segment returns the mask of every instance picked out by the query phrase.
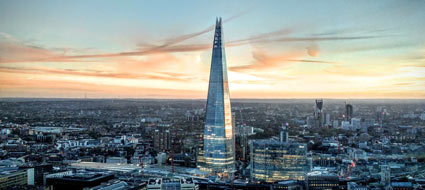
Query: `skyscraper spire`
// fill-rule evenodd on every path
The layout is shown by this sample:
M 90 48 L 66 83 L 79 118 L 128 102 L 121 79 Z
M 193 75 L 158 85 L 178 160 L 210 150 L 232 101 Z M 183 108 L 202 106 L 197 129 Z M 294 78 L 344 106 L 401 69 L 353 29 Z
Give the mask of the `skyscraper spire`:
M 222 24 L 221 18 L 217 18 L 213 43 L 212 57 L 207 101 L 204 132 L 203 147 L 203 156 L 204 164 L 199 168 L 208 171 L 213 174 L 228 176 L 234 171 L 234 130 L 232 124 L 232 118 L 228 83 L 227 68 L 223 39 Z

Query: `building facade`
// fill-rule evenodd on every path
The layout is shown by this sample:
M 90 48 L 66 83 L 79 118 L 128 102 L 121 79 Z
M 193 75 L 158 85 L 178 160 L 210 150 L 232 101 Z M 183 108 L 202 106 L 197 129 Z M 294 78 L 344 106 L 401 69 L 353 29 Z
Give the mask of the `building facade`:
M 251 180 L 259 182 L 273 182 L 285 180 L 304 180 L 305 176 L 309 169 L 309 166 L 307 160 L 307 148 L 305 144 L 300 143 L 282 142 L 270 140 L 255 140 L 251 142 Z
M 34 170 L 33 168 L 17 170 L 17 167 L 16 170 L 10 171 L 4 171 L 0 173 L 0 189 L 9 189 L 20 188 L 24 187 L 28 185 L 34 185 Z
M 346 111 L 345 115 L 346 121 L 351 121 L 351 120 L 353 117 L 353 106 L 351 104 L 347 104 L 345 105 Z
M 339 190 L 339 179 L 337 175 L 330 173 L 325 173 L 319 172 L 315 171 L 317 172 L 312 172 L 307 174 L 306 180 L 307 190 Z
M 203 141 L 203 150 L 199 152 L 202 157 L 198 159 L 199 164 L 198 165 L 201 170 L 207 171 L 212 174 L 222 176 L 229 176 L 234 170 L 234 154 L 235 150 L 234 133 L 234 129 L 232 125 L 232 116 L 230 102 L 230 97 L 228 84 L 227 69 L 224 45 L 223 41 L 222 22 L 220 17 L 216 22 L 212 54 L 212 58 L 209 83 L 207 104 L 206 109 L 205 123 Z
M 171 142 L 172 144 L 170 130 L 160 128 L 162 129 L 157 129 L 154 131 L 153 138 L 153 144 L 155 149 L 161 151 L 167 151 L 171 149 Z
M 316 100 L 315 103 L 315 109 L 314 113 L 315 121 L 315 127 L 323 127 L 325 121 L 323 109 L 323 100 L 319 99 L 321 100 Z

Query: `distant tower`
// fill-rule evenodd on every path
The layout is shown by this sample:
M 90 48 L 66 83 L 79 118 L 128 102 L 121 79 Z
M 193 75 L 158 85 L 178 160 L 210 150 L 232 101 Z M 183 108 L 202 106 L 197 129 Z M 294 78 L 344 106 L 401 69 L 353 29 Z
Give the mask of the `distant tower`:
M 351 104 L 347 104 L 345 105 L 346 111 L 345 115 L 346 121 L 350 121 L 351 122 L 352 117 L 353 119 L 353 106 Z
M 323 101 L 321 98 L 320 100 L 316 100 L 316 110 L 317 108 L 320 112 L 322 110 L 323 106 Z
M 233 177 L 235 156 L 234 130 L 232 124 L 232 117 L 230 101 L 230 97 L 228 83 L 227 68 L 223 38 L 222 22 L 221 18 L 216 21 L 215 33 L 214 36 L 210 74 L 205 121 L 203 143 L 203 162 L 198 165 L 201 170 L 207 171 L 211 174 L 214 174 L 225 177 Z
M 324 116 L 322 108 L 323 110 L 323 101 L 321 98 L 319 101 L 319 99 L 314 102 L 316 103 L 314 115 L 315 115 L 315 126 L 318 127 L 322 127 L 324 123 Z
M 279 137 L 280 142 L 289 142 L 288 129 L 288 124 L 287 122 L 285 126 L 282 126 L 282 130 L 280 132 L 280 139 Z

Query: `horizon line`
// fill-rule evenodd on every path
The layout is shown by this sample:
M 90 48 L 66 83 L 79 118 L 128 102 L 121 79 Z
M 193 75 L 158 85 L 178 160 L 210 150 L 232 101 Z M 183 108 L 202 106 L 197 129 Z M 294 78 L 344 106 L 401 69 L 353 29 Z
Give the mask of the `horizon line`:
M 70 100 L 203 100 L 207 101 L 207 98 L 121 98 L 117 97 L 111 98 L 104 97 L 106 98 L 94 98 L 74 97 L 0 97 L 0 100 L 7 99 L 49 99 Z M 232 100 L 314 100 L 318 99 L 327 100 L 425 100 L 425 98 L 323 98 L 319 97 L 317 98 L 229 98 Z

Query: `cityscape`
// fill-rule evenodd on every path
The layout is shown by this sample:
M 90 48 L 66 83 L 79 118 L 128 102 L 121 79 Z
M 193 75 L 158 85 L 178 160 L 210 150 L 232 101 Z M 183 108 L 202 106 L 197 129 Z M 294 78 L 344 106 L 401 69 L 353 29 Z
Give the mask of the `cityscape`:
M 425 189 L 425 70 L 424 1 L 268 1 L 173 2 L 141 1 L 75 1 L 71 2 L 7 0 L 0 2 L 0 189 L 35 190 L 208 190 L 420 190 Z M 149 14 L 166 11 L 155 17 Z M 196 33 L 193 28 L 205 28 Z M 139 28 L 138 21 L 147 27 Z

